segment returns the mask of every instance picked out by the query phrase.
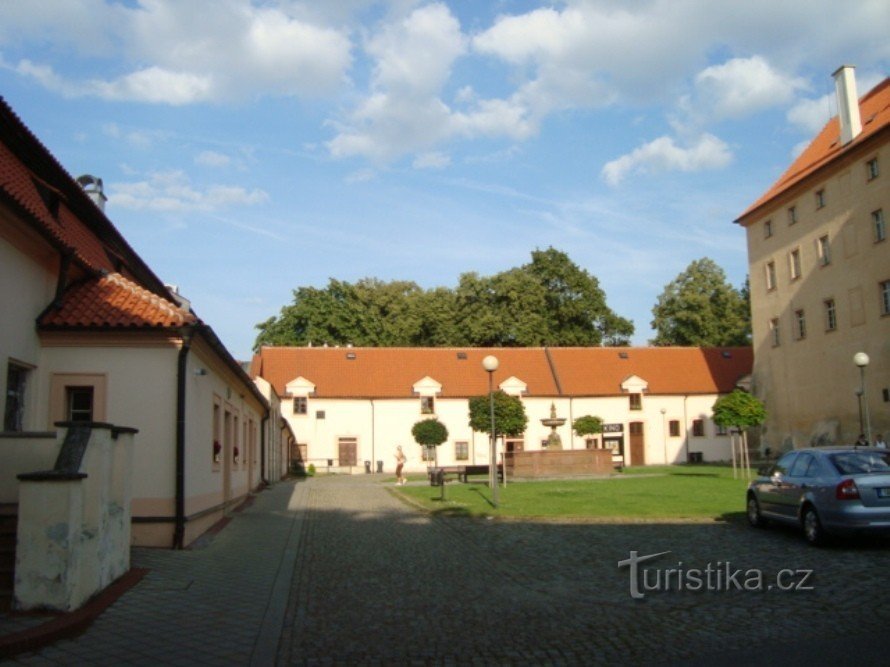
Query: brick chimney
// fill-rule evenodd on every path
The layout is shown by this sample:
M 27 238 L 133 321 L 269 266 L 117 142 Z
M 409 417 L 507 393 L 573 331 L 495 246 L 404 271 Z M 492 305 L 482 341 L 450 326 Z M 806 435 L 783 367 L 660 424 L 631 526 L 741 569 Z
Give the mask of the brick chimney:
M 834 74 L 838 106 L 841 145 L 846 145 L 856 138 L 862 130 L 855 76 L 855 67 L 850 65 L 842 65 Z

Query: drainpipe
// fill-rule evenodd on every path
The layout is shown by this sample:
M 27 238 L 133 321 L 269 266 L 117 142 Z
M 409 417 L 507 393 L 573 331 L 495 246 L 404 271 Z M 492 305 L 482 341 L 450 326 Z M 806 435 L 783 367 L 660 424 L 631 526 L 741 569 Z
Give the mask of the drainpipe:
M 266 477 L 266 443 L 267 439 L 266 434 L 267 427 L 269 420 L 268 413 L 262 418 L 261 425 L 261 483 L 268 484 Z
M 178 354 L 177 367 L 176 427 L 175 520 L 175 524 L 173 540 L 173 549 L 184 549 L 185 513 L 185 457 L 186 393 L 187 359 L 194 331 L 194 327 L 184 327 L 180 332 L 182 343 Z
M 375 411 L 375 406 L 374 399 L 370 399 L 371 415 L 371 440 L 372 452 L 371 469 L 376 472 L 375 442 L 376 440 Z
M 687 408 L 688 395 L 684 395 L 684 433 L 685 431 L 684 445 L 686 457 L 686 463 L 689 463 L 689 426 Z

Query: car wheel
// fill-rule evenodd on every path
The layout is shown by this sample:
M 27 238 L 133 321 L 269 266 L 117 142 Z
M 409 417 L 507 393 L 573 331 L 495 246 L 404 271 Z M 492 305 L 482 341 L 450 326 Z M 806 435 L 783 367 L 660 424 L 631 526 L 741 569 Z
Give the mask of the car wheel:
M 805 539 L 812 545 L 818 546 L 823 545 L 826 541 L 827 536 L 822 525 L 815 508 L 811 506 L 804 507 L 801 521 Z
M 767 521 L 763 517 L 760 511 L 759 503 L 753 493 L 748 495 L 746 510 L 747 519 L 750 525 L 754 527 L 762 528 L 767 525 Z

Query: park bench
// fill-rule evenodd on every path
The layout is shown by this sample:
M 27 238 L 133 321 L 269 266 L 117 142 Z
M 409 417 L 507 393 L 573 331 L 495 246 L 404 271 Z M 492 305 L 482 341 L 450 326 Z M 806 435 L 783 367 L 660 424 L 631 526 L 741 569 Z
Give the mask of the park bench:
M 468 483 L 468 475 L 488 475 L 489 471 L 489 467 L 486 463 L 481 465 L 470 465 L 448 466 L 432 467 L 428 468 L 428 475 L 431 485 L 435 486 L 439 484 L 439 479 L 443 482 L 456 477 L 461 483 Z M 501 467 L 497 468 L 499 482 L 503 480 L 503 471 Z

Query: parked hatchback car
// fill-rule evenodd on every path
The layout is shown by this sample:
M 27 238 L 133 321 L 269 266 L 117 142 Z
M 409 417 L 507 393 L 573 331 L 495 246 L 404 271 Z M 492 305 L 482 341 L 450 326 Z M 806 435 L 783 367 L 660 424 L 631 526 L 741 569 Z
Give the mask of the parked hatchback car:
M 829 537 L 859 533 L 890 534 L 890 450 L 861 447 L 830 447 L 796 450 L 784 454 L 749 485 L 747 492 L 747 519 L 752 526 L 762 527 L 771 521 L 800 526 L 808 543 L 819 545 Z

